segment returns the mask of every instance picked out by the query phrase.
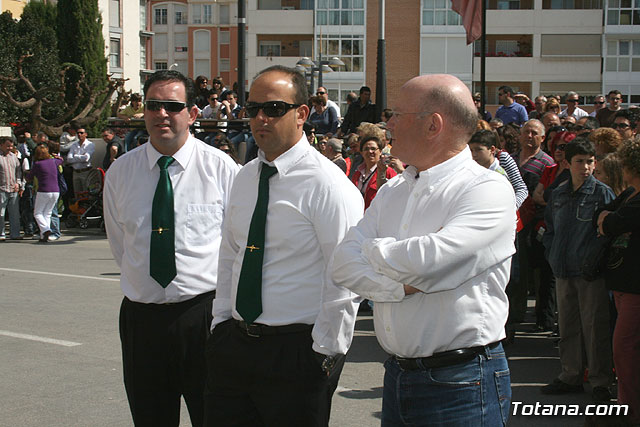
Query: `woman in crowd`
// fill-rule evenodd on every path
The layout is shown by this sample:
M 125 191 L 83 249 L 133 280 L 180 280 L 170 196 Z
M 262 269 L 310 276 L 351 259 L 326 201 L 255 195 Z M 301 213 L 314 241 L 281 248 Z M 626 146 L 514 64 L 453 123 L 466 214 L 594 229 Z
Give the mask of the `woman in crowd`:
M 640 283 L 638 279 L 640 275 L 640 199 L 640 141 L 628 140 L 623 143 L 618 152 L 622 166 L 624 181 L 629 187 L 612 202 L 596 212 L 594 217 L 599 233 L 612 239 L 604 273 L 607 286 L 613 293 L 618 315 L 613 338 L 613 355 L 618 381 L 618 404 L 629 405 L 629 419 L 631 426 L 640 424 L 640 359 Z
M 534 191 L 532 197 L 535 203 L 545 207 L 552 191 L 560 184 L 565 181 L 570 177 L 569 166 L 565 159 L 564 150 L 567 144 L 576 138 L 576 134 L 567 131 L 563 131 L 556 134 L 551 140 L 549 146 L 549 150 L 553 157 L 556 164 L 546 167 L 537 186 Z
M 544 139 L 541 146 L 541 149 L 551 156 L 554 157 L 554 152 L 550 148 L 551 142 L 556 135 L 561 132 L 565 132 L 568 130 L 563 126 L 551 126 L 547 131 Z
M 497 129 L 499 140 L 500 149 L 504 150 L 508 153 L 511 154 L 515 153 L 518 149 L 520 130 L 519 126 L 515 124 L 510 123 Z
M 395 171 L 387 165 L 381 155 L 382 150 L 384 147 L 383 142 L 377 136 L 369 136 L 362 139 L 359 146 L 363 159 L 363 163 L 359 165 L 352 177 L 352 181 L 358 188 L 363 196 L 366 210 L 375 196 L 379 188 L 391 178 L 397 175 Z M 377 173 L 380 171 L 384 171 L 384 173 Z
M 310 116 L 308 120 L 315 125 L 317 133 L 322 135 L 330 133 L 335 134 L 337 130 L 339 122 L 335 110 L 326 106 L 326 99 L 322 96 L 313 96 L 310 100 L 315 111 Z
M 208 77 L 201 75 L 197 76 L 195 81 L 196 91 L 196 104 L 200 110 L 204 109 L 208 103 L 209 91 L 207 86 L 208 84 Z
M 609 153 L 614 153 L 622 143 L 622 138 L 616 130 L 607 127 L 603 127 L 595 130 L 589 134 L 589 140 L 594 143 L 596 151 L 596 158 L 599 158 Z
M 559 102 L 554 98 L 550 98 L 545 105 L 544 109 L 544 113 L 548 112 L 552 112 L 558 115 L 561 111 L 561 107 Z
M 38 145 L 35 150 L 34 159 L 35 163 L 26 178 L 31 181 L 35 177 L 38 181 L 38 188 L 35 200 L 34 211 L 34 216 L 40 230 L 40 242 L 45 243 L 49 241 L 49 237 L 52 233 L 50 227 L 52 211 L 54 206 L 58 199 L 59 194 L 58 179 L 58 167 L 63 161 L 61 157 L 52 158 L 46 145 Z
M 625 188 L 623 183 L 622 166 L 619 156 L 615 153 L 609 153 L 599 160 L 597 162 L 594 172 L 594 176 L 600 181 L 608 185 L 613 191 L 616 196 L 619 196 Z

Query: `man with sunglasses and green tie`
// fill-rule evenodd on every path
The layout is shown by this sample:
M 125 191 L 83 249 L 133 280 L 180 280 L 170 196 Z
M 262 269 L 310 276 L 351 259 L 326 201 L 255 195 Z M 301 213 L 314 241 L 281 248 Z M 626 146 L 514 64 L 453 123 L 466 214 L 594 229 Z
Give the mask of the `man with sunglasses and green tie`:
M 253 82 L 245 108 L 253 135 L 259 148 L 258 158 L 244 165 L 235 180 L 224 225 L 219 264 L 219 280 L 213 313 L 212 333 L 207 345 L 206 426 L 328 426 L 331 401 L 353 334 L 358 305 L 355 294 L 334 284 L 327 274 L 327 265 L 334 249 L 352 225 L 356 224 L 364 210 L 361 196 L 342 171 L 309 145 L 302 129 L 309 114 L 305 77 L 292 68 L 274 66 L 262 71 Z
M 107 233 L 113 255 L 121 270 L 121 286 L 124 296 L 120 312 L 120 334 L 122 345 L 124 383 L 135 426 L 178 426 L 180 421 L 181 395 L 186 403 L 193 426 L 202 426 L 204 417 L 205 345 L 211 321 L 211 307 L 218 281 L 217 266 L 222 226 L 230 191 L 238 166 L 224 153 L 194 138 L 189 132 L 189 126 L 195 121 L 198 111 L 195 105 L 196 92 L 193 82 L 175 70 L 162 70 L 151 75 L 145 83 L 145 124 L 150 137 L 149 142 L 127 153 L 111 165 L 105 179 L 104 196 L 104 214 Z

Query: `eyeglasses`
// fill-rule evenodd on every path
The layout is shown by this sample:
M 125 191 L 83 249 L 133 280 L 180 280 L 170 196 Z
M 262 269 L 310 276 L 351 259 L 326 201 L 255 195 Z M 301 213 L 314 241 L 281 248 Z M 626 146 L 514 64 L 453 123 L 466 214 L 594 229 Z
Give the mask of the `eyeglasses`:
M 283 101 L 269 101 L 263 103 L 247 102 L 245 106 L 247 114 L 249 118 L 255 118 L 258 114 L 261 109 L 262 109 L 265 115 L 269 117 L 279 117 L 283 116 L 291 109 L 300 107 L 300 104 L 293 104 L 287 103 Z
M 86 132 L 84 131 L 77 131 L 77 134 L 86 134 Z
M 163 107 L 166 112 L 175 113 L 182 111 L 187 106 L 185 102 L 164 100 L 147 100 L 145 103 L 145 108 L 150 111 L 160 111 Z
M 392 117 L 400 118 L 404 115 L 415 114 L 430 114 L 432 113 L 428 111 L 408 112 L 402 112 L 394 110 L 392 112 Z
M 611 128 L 615 129 L 619 129 L 618 128 L 623 130 L 631 127 L 629 124 L 625 123 L 615 123 L 611 125 Z
M 580 102 L 576 99 L 567 99 L 566 102 L 575 103 Z
M 327 94 L 325 93 L 327 92 L 319 91 L 315 93 L 317 94 L 315 95 L 322 95 Z
M 594 104 L 597 105 L 602 105 L 606 103 L 603 101 L 595 101 Z
M 555 149 L 561 151 L 565 151 L 566 147 L 566 145 L 569 145 L 567 144 L 559 144 L 557 145 L 556 145 Z

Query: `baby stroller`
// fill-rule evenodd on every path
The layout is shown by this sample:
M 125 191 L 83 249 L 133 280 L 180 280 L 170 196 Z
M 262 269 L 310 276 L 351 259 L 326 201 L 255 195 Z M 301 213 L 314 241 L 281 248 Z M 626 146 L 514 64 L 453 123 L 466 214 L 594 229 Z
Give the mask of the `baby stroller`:
M 104 232 L 103 206 L 102 199 L 105 171 L 100 168 L 95 168 L 90 171 L 87 178 L 88 191 L 81 193 L 75 203 L 69 205 L 71 213 L 67 218 L 66 225 L 69 229 L 78 226 L 82 229 L 89 228 L 89 221 L 96 222 Z

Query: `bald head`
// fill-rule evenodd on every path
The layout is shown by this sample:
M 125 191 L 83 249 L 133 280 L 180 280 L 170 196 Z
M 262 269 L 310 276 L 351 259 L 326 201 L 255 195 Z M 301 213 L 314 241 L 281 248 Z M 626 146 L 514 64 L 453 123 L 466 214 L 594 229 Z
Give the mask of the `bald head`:
M 465 84 L 454 76 L 441 74 L 417 76 L 402 86 L 397 104 L 394 108 L 394 114 L 387 125 L 395 141 L 392 150 L 399 159 L 415 166 L 421 171 L 449 159 L 467 147 L 468 140 L 475 130 L 478 118 L 478 114 L 471 93 Z

